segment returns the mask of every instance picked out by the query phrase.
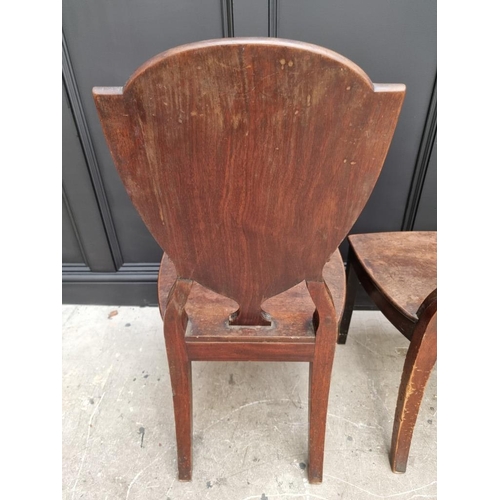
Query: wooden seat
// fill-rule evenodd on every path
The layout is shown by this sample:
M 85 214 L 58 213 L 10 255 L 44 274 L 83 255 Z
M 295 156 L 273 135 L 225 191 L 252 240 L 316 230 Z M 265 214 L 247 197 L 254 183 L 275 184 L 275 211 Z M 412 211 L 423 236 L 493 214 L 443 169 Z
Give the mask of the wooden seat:
M 381 311 L 410 341 L 410 346 L 406 357 L 395 416 L 390 459 L 393 472 L 405 472 L 414 428 L 425 387 L 437 356 L 437 232 L 395 232 L 390 233 L 357 234 L 348 236 L 349 250 L 347 273 L 347 291 L 346 304 L 339 332 L 338 343 L 342 344 L 346 342 L 354 304 L 358 280 Z
M 213 350 L 210 356 L 213 360 L 227 361 L 231 360 L 262 361 L 267 356 L 261 345 L 252 351 L 243 346 L 238 350 L 234 348 L 234 343 L 249 343 L 268 342 L 270 351 L 273 357 L 278 346 L 289 350 L 288 361 L 309 361 L 313 359 L 315 339 L 313 316 L 315 308 L 304 281 L 295 286 L 263 302 L 263 308 L 272 320 L 272 324 L 268 326 L 247 327 L 243 326 L 230 326 L 228 319 L 238 306 L 235 301 L 214 292 L 196 283 L 192 287 L 185 309 L 189 319 L 185 337 L 188 353 L 192 360 L 203 359 L 207 354 L 207 350 Z M 323 276 L 338 312 L 337 323 L 341 318 L 345 300 L 345 275 L 344 264 L 338 249 L 326 264 L 323 270 Z M 174 265 L 165 253 L 159 271 L 158 287 L 160 314 L 164 315 L 170 290 L 177 276 Z M 232 342 L 233 346 L 221 347 L 217 342 Z
M 344 295 L 344 275 L 337 249 L 362 211 L 380 174 L 398 119 L 405 92 L 402 84 L 374 84 L 356 64 L 328 49 L 300 42 L 266 38 L 232 38 L 194 43 L 169 50 L 148 61 L 133 74 L 124 87 L 93 88 L 94 98 L 111 155 L 131 200 L 164 253 L 159 279 L 159 297 L 174 403 L 179 479 L 192 479 L 192 431 L 191 362 L 201 360 L 230 360 L 305 361 L 310 363 L 309 400 L 309 482 L 321 483 L 330 379 Z

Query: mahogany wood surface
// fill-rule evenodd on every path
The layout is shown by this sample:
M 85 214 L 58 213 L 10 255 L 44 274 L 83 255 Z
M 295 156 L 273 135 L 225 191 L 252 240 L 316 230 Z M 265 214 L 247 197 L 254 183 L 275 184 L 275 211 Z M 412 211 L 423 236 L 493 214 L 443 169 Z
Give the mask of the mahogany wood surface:
M 172 390 L 176 432 L 179 480 L 190 480 L 192 471 L 192 395 L 191 364 L 184 340 L 184 335 L 187 322 L 187 316 L 184 309 L 192 284 L 190 280 L 177 280 L 171 289 L 164 316 L 164 332 Z
M 317 308 L 314 317 L 316 332 L 316 337 L 314 359 L 310 364 L 309 387 L 309 455 L 308 476 L 310 483 L 322 483 L 324 450 L 329 392 L 334 354 L 337 341 L 338 329 L 338 322 L 331 294 L 328 287 L 324 281 L 307 281 L 307 287 Z
M 234 324 L 265 324 L 260 308 L 263 301 L 305 280 L 320 280 L 323 266 L 350 230 L 366 203 L 382 168 L 401 108 L 405 90 L 403 85 L 374 85 L 358 66 L 333 51 L 301 42 L 272 39 L 242 39 L 235 38 L 195 43 L 172 49 L 153 58 L 136 71 L 123 88 L 94 88 L 93 92 L 107 142 L 127 192 L 155 239 L 173 261 L 180 277 L 192 280 L 239 303 L 240 312 Z
M 186 311 L 189 319 L 186 335 L 186 342 L 232 341 L 237 342 L 274 342 L 315 343 L 315 337 L 312 319 L 315 308 L 304 281 L 282 293 L 269 299 L 262 305 L 272 322 L 271 326 L 229 326 L 228 317 L 237 309 L 237 304 L 232 300 L 216 293 L 194 282 L 186 306 Z M 345 274 L 343 261 L 338 249 L 326 264 L 323 270 L 323 276 L 332 296 L 339 317 L 341 317 L 345 298 Z M 163 317 L 169 292 L 177 276 L 174 265 L 165 253 L 159 270 L 158 287 L 160 313 Z
M 390 458 L 392 470 L 396 472 L 405 472 L 407 464 L 412 437 L 424 391 L 430 375 L 437 359 L 437 300 L 435 296 L 433 301 L 426 307 L 418 321 L 413 334 L 405 361 L 394 420 Z
M 394 472 L 405 472 L 414 428 L 425 388 L 437 356 L 437 232 L 399 232 L 350 235 L 348 239 L 349 243 L 347 291 L 345 307 L 339 333 L 339 343 L 345 343 L 350 323 L 358 279 L 371 298 L 391 323 L 410 340 L 410 346 L 405 360 L 395 417 L 390 456 L 391 467 Z
M 133 204 L 165 253 L 159 275 L 159 299 L 173 389 L 180 479 L 190 480 L 192 468 L 191 380 L 190 371 L 192 360 L 273 360 L 310 362 L 309 481 L 320 482 L 322 478 L 325 430 L 332 363 L 345 292 L 345 279 L 338 248 L 364 207 L 376 183 L 392 139 L 405 94 L 404 84 L 374 84 L 357 65 L 331 50 L 301 42 L 267 38 L 231 38 L 194 43 L 171 49 L 149 60 L 134 73 L 124 87 L 95 87 L 93 94 L 105 136 L 118 171 Z
M 437 286 L 437 232 L 414 232 L 392 232 L 350 235 L 348 240 L 358 260 L 372 281 L 394 308 L 414 322 L 418 320 L 417 312 L 423 301 Z

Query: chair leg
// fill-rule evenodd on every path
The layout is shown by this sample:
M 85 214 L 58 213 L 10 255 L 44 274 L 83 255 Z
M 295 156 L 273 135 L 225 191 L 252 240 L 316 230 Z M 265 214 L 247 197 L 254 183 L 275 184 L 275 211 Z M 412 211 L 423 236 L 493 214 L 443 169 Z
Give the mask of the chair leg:
M 405 473 L 413 432 L 426 384 L 437 359 L 437 309 L 425 311 L 416 326 L 411 339 L 410 346 L 405 361 L 395 415 L 390 456 L 391 467 L 394 472 Z
M 346 342 L 352 316 L 358 284 L 358 280 L 352 265 L 352 261 L 356 258 L 351 248 L 349 248 L 346 271 L 346 297 L 344 310 L 340 325 L 338 339 L 338 344 L 345 344 Z
M 324 446 L 325 442 L 327 413 L 331 371 L 331 363 L 326 364 L 317 362 L 310 363 L 309 378 L 309 453 L 308 478 L 310 483 L 321 483 L 323 478 Z
M 188 297 L 192 282 L 185 280 L 177 280 L 170 293 L 164 317 L 164 331 L 173 397 L 173 401 L 177 446 L 179 481 L 191 481 L 192 471 L 192 400 L 191 363 L 188 358 L 184 338 L 187 322 L 187 318 L 184 307 Z
M 182 481 L 190 481 L 192 476 L 192 403 L 191 364 L 189 361 L 188 364 L 181 367 L 178 363 L 173 366 L 169 363 L 173 396 L 173 400 L 177 445 L 178 467 L 178 478 Z M 171 373 L 176 373 L 173 377 Z
M 316 339 L 314 359 L 310 364 L 309 381 L 309 454 L 308 477 L 310 483 L 322 483 L 323 473 L 324 450 L 328 403 L 332 368 L 338 331 L 335 310 L 331 296 L 325 284 L 321 282 L 307 282 L 308 289 L 317 308 L 315 313 Z

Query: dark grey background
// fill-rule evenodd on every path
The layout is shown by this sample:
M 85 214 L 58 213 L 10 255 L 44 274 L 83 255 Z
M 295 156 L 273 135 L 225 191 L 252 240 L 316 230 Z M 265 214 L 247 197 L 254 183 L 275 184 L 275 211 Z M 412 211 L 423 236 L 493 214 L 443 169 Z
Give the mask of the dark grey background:
M 312 3 L 301 0 L 147 0 L 126 3 L 121 0 L 63 0 L 63 301 L 67 303 L 124 304 L 156 304 L 155 283 L 161 252 L 134 209 L 115 170 L 103 136 L 91 95 L 92 86 L 122 86 L 137 67 L 156 54 L 183 43 L 227 36 L 273 36 L 306 41 L 330 48 L 344 55 L 363 68 L 375 83 L 406 83 L 407 95 L 387 161 L 371 198 L 352 232 L 436 230 L 436 4 L 430 0 L 316 0 Z

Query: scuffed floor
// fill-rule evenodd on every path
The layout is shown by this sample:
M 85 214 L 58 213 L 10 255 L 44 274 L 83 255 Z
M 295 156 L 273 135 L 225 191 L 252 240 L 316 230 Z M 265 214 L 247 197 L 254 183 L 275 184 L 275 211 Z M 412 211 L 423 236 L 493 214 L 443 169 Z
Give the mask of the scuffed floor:
M 323 485 L 309 485 L 306 478 L 307 446 L 307 403 L 308 367 L 306 363 L 221 363 L 193 362 L 194 438 L 193 482 L 185 483 L 176 480 L 176 452 L 171 391 L 160 317 L 156 308 L 94 306 L 63 306 L 63 499 L 104 500 L 199 500 L 343 499 L 350 500 L 436 498 L 436 425 L 437 421 L 436 370 L 428 384 L 415 430 L 406 474 L 394 474 L 390 471 L 388 457 L 397 392 L 408 341 L 378 312 L 354 312 L 347 344 L 336 349 L 330 397 Z

